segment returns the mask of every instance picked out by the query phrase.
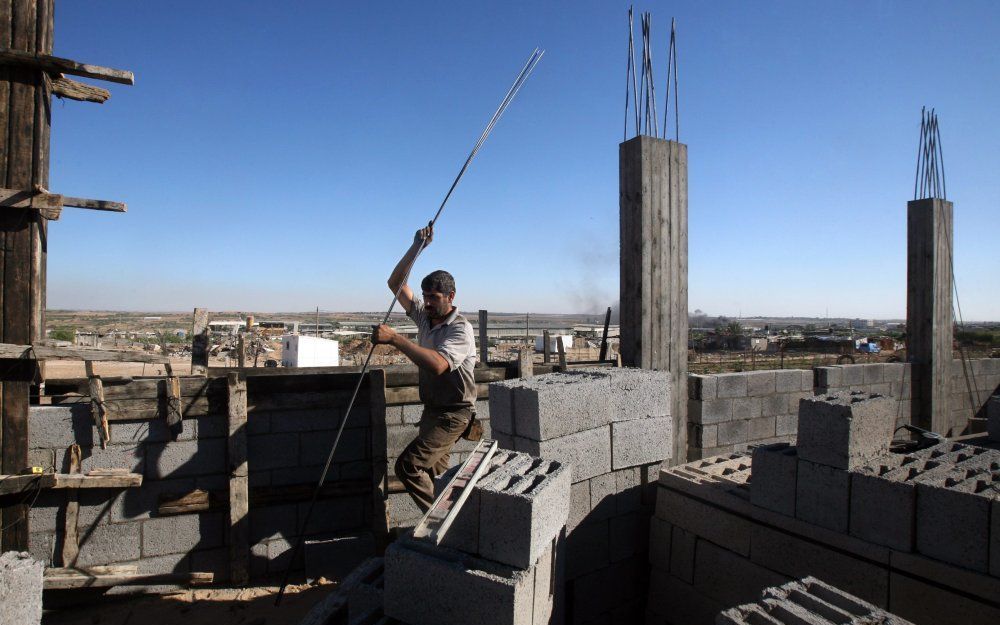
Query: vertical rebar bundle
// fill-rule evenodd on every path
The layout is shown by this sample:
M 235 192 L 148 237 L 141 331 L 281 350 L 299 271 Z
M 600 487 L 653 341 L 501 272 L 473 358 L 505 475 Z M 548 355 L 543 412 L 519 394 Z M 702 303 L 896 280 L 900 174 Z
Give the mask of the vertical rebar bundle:
M 934 109 L 928 111 L 923 107 L 921 113 L 920 139 L 918 148 L 917 165 L 914 190 L 914 200 L 932 198 L 947 199 L 946 190 L 943 155 L 938 120 Z
M 666 95 L 663 124 L 661 133 L 656 104 L 655 85 L 653 63 L 653 48 L 651 32 L 651 13 L 645 12 L 640 15 L 640 28 L 642 43 L 639 53 L 641 57 L 637 63 L 634 36 L 633 10 L 630 6 L 628 13 L 628 54 L 626 72 L 626 86 L 624 140 L 629 139 L 630 102 L 633 121 L 634 136 L 643 135 L 666 138 L 667 133 L 670 103 L 671 81 L 673 85 L 676 140 L 679 140 L 679 127 L 676 34 L 676 21 L 672 20 L 670 41 L 668 51 Z

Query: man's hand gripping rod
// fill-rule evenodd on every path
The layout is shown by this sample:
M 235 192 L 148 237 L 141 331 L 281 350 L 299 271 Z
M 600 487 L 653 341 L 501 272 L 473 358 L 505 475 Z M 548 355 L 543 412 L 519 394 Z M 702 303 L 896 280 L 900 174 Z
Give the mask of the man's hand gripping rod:
M 326 478 L 346 423 L 366 374 L 376 346 L 372 344 L 363 365 L 344 414 L 340 422 L 335 439 L 328 456 L 305 516 L 295 536 L 295 545 L 275 602 L 279 606 L 288 583 L 292 565 L 300 552 L 305 530 L 308 526 L 317 498 Z M 536 48 L 516 78 L 473 148 L 448 191 L 433 218 L 428 225 L 431 230 L 441 215 L 446 204 L 474 158 L 499 120 L 545 52 Z M 387 323 L 416 261 L 428 243 L 425 242 L 411 260 L 395 293 L 382 322 Z

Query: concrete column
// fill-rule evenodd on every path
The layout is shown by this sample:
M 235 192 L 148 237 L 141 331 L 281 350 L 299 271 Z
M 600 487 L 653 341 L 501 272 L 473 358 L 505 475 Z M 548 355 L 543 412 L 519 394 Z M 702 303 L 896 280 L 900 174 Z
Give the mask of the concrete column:
M 670 371 L 673 386 L 671 413 L 673 420 L 674 445 L 672 464 L 687 462 L 687 336 L 688 332 L 687 239 L 687 145 L 647 136 L 639 136 L 620 144 L 620 348 L 623 366 Z
M 952 432 L 948 396 L 952 364 L 953 322 L 952 293 L 953 204 L 942 199 L 923 199 L 908 202 L 907 325 L 908 357 L 912 364 L 913 399 L 911 413 L 911 423 L 950 436 L 961 432 Z

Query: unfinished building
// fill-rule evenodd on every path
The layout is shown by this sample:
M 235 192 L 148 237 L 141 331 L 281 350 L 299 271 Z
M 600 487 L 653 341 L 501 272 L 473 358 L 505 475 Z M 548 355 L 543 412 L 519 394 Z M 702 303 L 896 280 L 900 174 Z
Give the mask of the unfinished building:
M 817 623 L 982 624 L 1000 622 L 1000 361 L 952 359 L 951 204 L 931 191 L 909 203 L 908 362 L 703 375 L 687 374 L 687 145 L 639 131 L 620 145 L 622 367 L 607 361 L 553 365 L 483 363 L 475 372 L 478 417 L 499 448 L 469 489 L 441 541 L 430 541 L 409 532 L 422 518 L 392 470 L 421 417 L 415 368 L 375 368 L 365 373 L 354 401 L 358 370 L 211 369 L 207 365 L 207 315 L 194 311 L 192 375 L 103 379 L 90 363 L 86 379 L 44 379 L 44 359 L 138 359 L 108 351 L 52 348 L 44 344 L 45 229 L 63 205 L 111 209 L 114 204 L 46 192 L 49 98 L 53 95 L 98 97 L 61 74 L 71 73 L 129 82 L 127 73 L 53 58 L 51 1 L 6 0 L 0 80 L 0 127 L 10 148 L 3 163 L 5 263 L 2 280 L 2 540 L 0 599 L 18 623 L 39 623 L 42 601 L 78 591 L 158 592 L 194 584 L 239 587 L 291 572 L 339 580 L 338 590 L 317 605 L 304 622 L 443 624 L 635 623 L 668 624 Z M 917 426 L 953 440 L 936 439 L 915 429 L 916 441 L 891 441 L 904 426 Z M 341 425 L 344 433 L 323 486 L 315 486 Z M 458 468 L 478 446 L 462 441 L 451 462 Z M 317 512 L 305 523 L 314 496 Z

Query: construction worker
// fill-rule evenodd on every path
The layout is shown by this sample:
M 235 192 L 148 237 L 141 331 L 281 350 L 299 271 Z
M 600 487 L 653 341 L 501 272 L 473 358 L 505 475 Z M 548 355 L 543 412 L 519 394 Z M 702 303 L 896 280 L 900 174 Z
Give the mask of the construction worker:
M 481 435 L 481 428 L 475 422 L 476 389 L 473 370 L 477 360 L 473 327 L 453 304 L 456 292 L 454 278 L 448 271 L 439 270 L 432 272 L 421 281 L 422 301 L 404 281 L 416 257 L 432 241 L 433 229 L 430 225 L 417 231 L 412 244 L 396 266 L 388 280 L 389 288 L 418 329 L 418 340 L 415 344 L 386 325 L 373 326 L 372 343 L 392 345 L 409 358 L 419 368 L 419 397 L 424 406 L 417 436 L 404 450 L 395 463 L 395 473 L 420 509 L 426 512 L 434 501 L 434 479 L 449 467 L 450 450 L 462 435 L 476 441 Z

